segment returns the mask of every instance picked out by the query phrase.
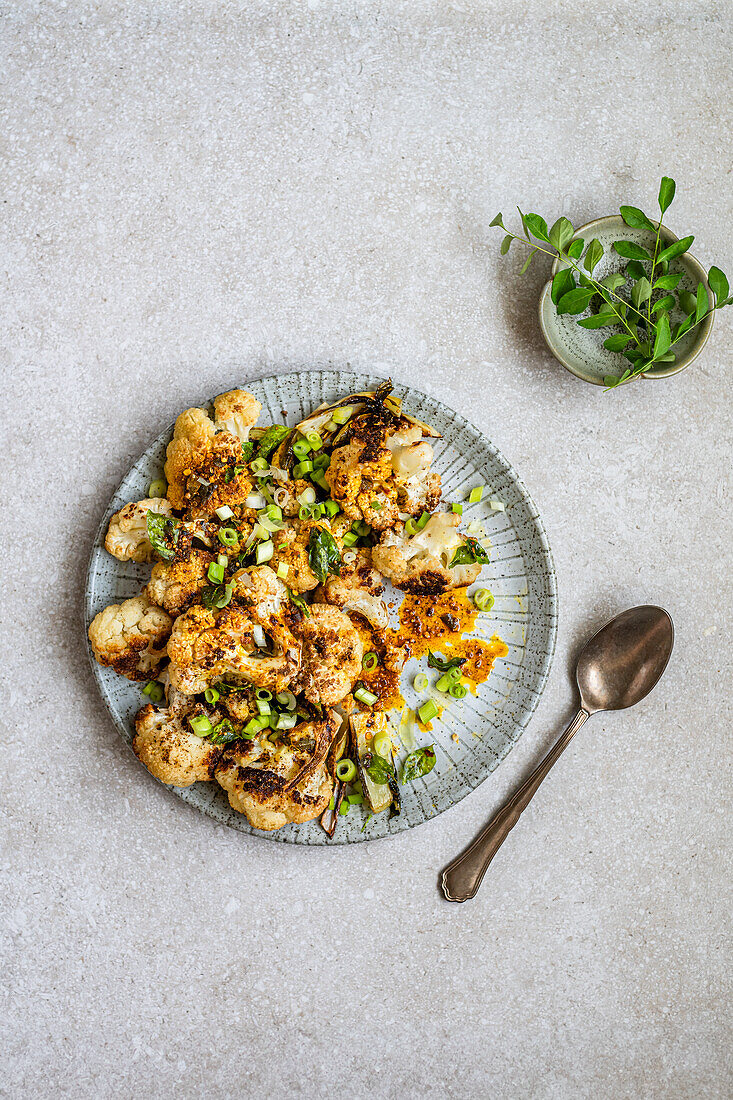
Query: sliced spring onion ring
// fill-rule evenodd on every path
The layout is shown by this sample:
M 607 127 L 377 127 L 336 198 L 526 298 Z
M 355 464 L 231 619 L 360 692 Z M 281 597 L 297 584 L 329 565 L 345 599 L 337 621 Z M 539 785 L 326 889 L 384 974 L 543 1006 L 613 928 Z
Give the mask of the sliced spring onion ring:
M 255 643 L 259 648 L 264 648 L 266 645 L 266 640 L 263 628 L 259 625 L 255 624 L 252 629 L 252 632 Z
M 447 673 L 439 678 L 435 685 L 437 690 L 443 693 L 448 693 L 452 682 Z
M 214 584 L 221 584 L 224 580 L 225 571 L 223 566 L 217 562 L 211 562 L 208 567 L 207 574 L 209 580 Z
M 264 716 L 269 716 L 271 713 L 271 708 L 268 701 L 258 698 L 256 700 L 256 704 L 259 715 Z
M 296 496 L 297 503 L 303 506 L 315 504 L 316 496 L 315 490 L 309 486 Z
M 220 528 L 217 534 L 219 541 L 228 546 L 235 545 L 238 541 L 239 537 L 238 532 L 233 528 L 230 527 L 226 528 Z
M 375 735 L 373 743 L 374 750 L 378 755 L 386 759 L 391 759 L 392 755 L 392 744 L 389 735 L 385 733 Z
M 272 693 L 268 689 L 262 688 L 257 688 L 255 694 L 257 699 L 266 701 L 270 701 L 273 697 Z
M 210 687 L 205 690 L 204 695 L 206 701 L 210 704 L 216 703 L 220 696 L 219 692 L 215 687 Z
M 427 675 L 421 672 L 414 677 L 413 684 L 414 690 L 419 693 L 423 692 L 427 689 L 429 681 Z
M 464 684 L 456 683 L 450 686 L 450 695 L 455 698 L 460 699 L 464 698 L 467 694 L 468 690 Z
M 372 706 L 378 701 L 378 696 L 367 690 L 364 686 L 359 686 L 354 692 L 354 698 L 368 706 Z
M 228 559 L 227 555 L 223 554 L 219 554 L 217 558 L 217 563 L 221 566 L 225 568 L 228 566 Z
M 411 518 L 406 521 L 405 528 L 405 534 L 410 537 L 412 537 L 418 534 L 418 528 L 414 518 Z
M 267 502 L 265 497 L 260 493 L 253 493 L 248 495 L 245 501 L 245 506 L 248 508 L 259 509 L 265 506 Z
M 234 514 L 232 510 L 227 504 L 216 509 L 216 515 L 221 521 L 231 518 Z
M 505 512 L 505 504 L 501 501 L 497 499 L 493 499 L 489 501 L 490 509 L 494 511 Z
M 357 772 L 356 766 L 352 760 L 348 758 L 342 758 L 336 765 L 335 772 L 336 776 L 341 782 L 346 783 L 350 782 L 356 778 Z
M 462 515 L 463 511 L 463 505 L 459 503 L 453 503 L 451 507 L 453 513 L 458 515 Z
M 478 609 L 483 612 L 488 612 L 493 608 L 495 600 L 493 595 L 489 589 L 482 588 L 473 593 L 473 602 Z
M 288 576 L 289 568 L 288 564 L 284 562 L 279 562 L 276 570 L 276 574 L 279 579 L 285 580 Z
M 189 719 L 189 723 L 194 734 L 199 737 L 203 738 L 209 735 L 213 729 L 212 723 L 208 717 L 204 715 L 198 715 Z
M 446 674 L 447 678 L 450 684 L 458 683 L 461 678 L 461 671 L 460 667 L 456 667 L 449 670 Z
M 430 514 L 424 510 L 419 519 L 417 520 L 416 525 L 419 530 L 421 530 L 425 527 L 428 522 L 430 518 Z
M 289 711 L 293 711 L 296 709 L 297 703 L 295 695 L 291 691 L 277 692 L 276 700 L 281 705 L 285 705 Z
M 354 406 L 344 406 L 332 410 L 331 415 L 331 419 L 335 424 L 340 426 L 346 424 L 354 412 Z
M 378 666 L 378 657 L 377 653 L 373 651 L 370 651 L 363 655 L 362 664 L 362 668 L 367 671 L 372 671 Z
M 288 713 L 280 713 L 277 717 L 276 727 L 278 730 L 285 729 L 291 729 L 297 724 L 297 715 Z
M 324 501 L 324 507 L 327 514 L 332 519 L 340 510 L 339 505 L 335 501 L 331 500 Z
M 353 563 L 357 560 L 358 556 L 357 551 L 353 550 L 347 550 L 342 556 L 343 562 L 348 565 Z
M 258 565 L 263 564 L 272 559 L 274 552 L 274 546 L 272 540 L 259 543 L 256 550 L 256 562 Z
M 355 533 L 350 531 L 343 536 L 343 545 L 347 547 L 354 546 L 358 540 L 359 536 Z
M 473 504 L 478 503 L 482 498 L 484 489 L 483 485 L 472 488 L 470 492 L 468 498 L 468 503 Z

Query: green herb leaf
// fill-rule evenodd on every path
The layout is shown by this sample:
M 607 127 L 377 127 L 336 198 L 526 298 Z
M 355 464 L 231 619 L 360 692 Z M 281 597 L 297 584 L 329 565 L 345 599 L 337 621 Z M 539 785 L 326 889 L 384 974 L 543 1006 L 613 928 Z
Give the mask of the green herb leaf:
M 543 218 L 535 213 L 530 213 L 524 216 L 524 220 L 525 228 L 535 237 L 543 241 L 549 242 L 549 236 L 547 224 Z
M 620 209 L 621 216 L 627 225 L 634 228 L 645 228 L 656 234 L 656 228 L 647 216 L 638 208 L 632 206 L 622 205 Z
M 574 315 L 582 313 L 587 307 L 595 292 L 593 288 L 579 287 L 568 292 L 561 297 L 557 304 L 557 310 L 558 314 L 569 314 Z
M 600 280 L 600 284 L 612 292 L 625 283 L 625 279 L 623 274 L 617 272 L 605 276 Z
M 658 262 L 668 261 L 681 255 L 687 251 L 695 239 L 694 236 L 688 236 L 677 241 L 668 246 L 659 253 L 657 258 Z
M 689 314 L 683 321 L 678 324 L 674 330 L 673 337 L 673 342 L 677 342 L 691 327 L 693 320 L 693 314 Z
M 675 304 L 675 299 L 673 295 L 668 294 L 656 302 L 652 307 L 651 313 L 656 313 L 662 311 L 667 311 L 673 308 Z
M 614 250 L 621 256 L 632 260 L 643 261 L 650 261 L 651 257 L 647 250 L 632 241 L 621 240 L 613 243 Z
M 556 305 L 564 294 L 576 288 L 575 279 L 571 268 L 563 268 L 557 272 L 552 281 L 551 296 L 552 301 Z
M 324 584 L 329 572 L 338 575 L 340 571 L 341 559 L 338 547 L 330 531 L 323 527 L 318 527 L 311 531 L 309 542 L 309 565 L 320 583 Z
M 716 298 L 718 305 L 722 304 L 722 301 L 728 297 L 729 291 L 729 286 L 728 279 L 720 268 L 713 266 L 709 269 L 708 280 L 711 289 Z
M 532 260 L 536 254 L 537 250 L 535 249 L 530 252 L 528 257 L 522 266 L 520 270 L 520 274 L 524 274 L 527 270 Z
M 656 362 L 660 363 L 675 362 L 676 357 L 674 352 L 670 351 L 660 356 L 656 359 Z
M 633 260 L 628 264 L 626 266 L 626 273 L 629 279 L 637 280 L 646 277 L 646 271 L 642 264 L 639 261 Z
M 454 668 L 459 668 L 466 663 L 467 658 L 456 657 L 449 660 L 441 658 L 438 654 L 428 651 L 428 667 L 434 668 L 444 673 L 449 671 Z
M 606 389 L 610 389 L 614 388 L 620 384 L 620 377 L 612 375 L 605 375 L 603 380 Z
M 240 738 L 240 732 L 232 723 L 229 719 L 223 719 L 213 727 L 212 733 L 207 738 L 213 745 L 221 745 Z
M 671 337 L 669 317 L 667 313 L 663 313 L 660 318 L 657 326 L 653 352 L 654 358 L 656 359 L 667 352 L 671 344 Z
M 530 238 L 529 231 L 526 222 L 526 217 L 518 206 L 517 207 L 522 222 L 523 230 L 528 241 Z
M 661 213 L 664 214 L 674 199 L 676 187 L 674 179 L 664 176 L 661 181 L 658 198 Z
M 512 234 L 508 234 L 503 238 L 500 250 L 501 255 L 506 255 L 508 252 L 514 238 Z
M 605 312 L 586 318 L 577 321 L 578 325 L 586 329 L 596 329 L 604 327 L 609 327 L 621 323 L 614 310 L 613 314 Z
M 495 217 L 489 224 L 490 227 L 494 227 L 498 226 L 505 230 L 505 227 L 503 221 L 503 217 L 502 213 L 498 213 Z
M 395 773 L 393 763 L 373 752 L 366 752 L 362 760 L 363 765 L 367 773 L 374 783 L 380 784 L 384 784 L 388 783 L 390 779 L 394 778 Z
M 708 310 L 708 296 L 707 291 L 703 283 L 699 281 L 697 288 L 695 318 L 698 322 Z
M 651 294 L 651 285 L 646 277 L 643 277 L 636 282 L 632 288 L 631 293 L 632 304 L 637 308 L 643 303 L 648 300 Z
M 593 239 L 589 245 L 585 256 L 583 265 L 587 271 L 591 274 L 604 255 L 604 250 L 598 239 Z
M 573 227 L 570 221 L 564 217 L 560 217 L 553 225 L 549 231 L 549 242 L 559 251 L 565 251 L 566 247 L 572 239 L 573 235 Z
M 436 756 L 433 745 L 413 750 L 406 758 L 404 762 L 400 779 L 403 784 L 425 776 L 434 768 L 436 761 Z
M 585 246 L 584 238 L 577 238 L 572 241 L 565 251 L 567 255 L 574 260 L 579 259 Z
M 653 289 L 674 290 L 683 276 L 683 272 L 674 274 L 664 275 L 657 279 L 653 285 Z
M 146 514 L 147 534 L 152 547 L 159 557 L 165 561 L 169 561 L 174 558 L 179 532 L 178 526 L 179 521 L 171 516 L 155 512 L 149 509 Z
M 274 425 L 268 428 L 260 440 L 257 449 L 257 456 L 267 460 L 271 455 L 291 432 L 291 430 L 285 426 Z
M 623 351 L 632 338 L 629 334 L 618 334 L 610 337 L 603 342 L 603 345 L 607 350 L 616 352 Z
M 287 588 L 289 600 L 303 613 L 304 617 L 310 617 L 310 610 L 309 606 L 302 596 L 295 593 L 291 590 Z
M 684 289 L 678 292 L 678 299 L 680 307 L 685 314 L 695 314 L 697 303 L 696 295 Z
M 470 537 L 466 537 L 465 543 L 457 548 L 449 565 L 449 568 L 459 565 L 477 563 L 488 564 L 490 559 L 484 547 L 479 543 L 477 539 Z

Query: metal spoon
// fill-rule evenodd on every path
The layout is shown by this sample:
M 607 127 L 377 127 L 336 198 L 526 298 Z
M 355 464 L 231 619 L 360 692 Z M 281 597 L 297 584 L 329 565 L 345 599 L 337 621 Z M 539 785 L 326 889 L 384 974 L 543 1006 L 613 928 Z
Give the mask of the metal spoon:
M 530 801 L 545 777 L 577 731 L 593 713 L 625 709 L 642 700 L 655 686 L 665 669 L 673 648 L 674 630 L 671 618 L 665 610 L 656 606 L 644 605 L 627 610 L 611 620 L 587 642 L 578 659 L 576 677 L 581 699 L 581 707 L 562 736 L 535 770 L 464 852 L 446 867 L 442 875 L 442 889 L 449 901 L 462 902 L 475 896 L 490 862 Z

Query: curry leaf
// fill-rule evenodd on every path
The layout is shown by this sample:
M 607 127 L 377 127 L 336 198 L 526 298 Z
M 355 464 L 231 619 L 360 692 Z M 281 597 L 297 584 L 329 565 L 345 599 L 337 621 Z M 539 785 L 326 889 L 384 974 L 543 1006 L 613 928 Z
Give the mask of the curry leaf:
M 146 516 L 147 531 L 148 539 L 153 549 L 162 560 L 171 561 L 175 555 L 175 549 L 178 539 L 179 531 L 178 527 L 179 521 L 171 516 L 155 512 L 149 509 Z
M 631 335 L 623 334 L 618 334 L 610 337 L 604 341 L 603 345 L 607 350 L 616 352 L 623 351 L 626 346 L 632 339 Z
M 584 238 L 575 238 L 566 249 L 566 254 L 571 258 L 575 260 L 579 259 L 585 246 Z
M 674 295 L 668 294 L 657 301 L 652 307 L 652 313 L 663 311 L 661 310 L 667 311 L 674 307 L 675 303 Z
M 330 531 L 323 527 L 318 527 L 311 531 L 309 542 L 309 563 L 312 571 L 321 584 L 325 582 L 329 572 L 338 575 L 340 570 L 341 559 L 338 547 Z
M 406 758 L 404 762 L 400 779 L 401 783 L 409 782 L 426 775 L 434 768 L 436 761 L 436 756 L 433 745 L 413 750 Z
M 258 457 L 266 459 L 276 450 L 287 436 L 291 433 L 291 429 L 284 426 L 274 425 L 266 430 L 259 442 L 257 453 Z
M 466 537 L 464 544 L 457 548 L 449 565 L 449 569 L 458 565 L 478 563 L 483 564 L 488 564 L 490 559 L 484 547 L 479 543 L 477 539 L 470 537 Z
M 626 265 L 626 273 L 629 279 L 637 280 L 646 276 L 646 271 L 642 264 L 639 261 L 633 260 Z
M 643 261 L 650 261 L 651 257 L 647 250 L 632 241 L 621 240 L 613 243 L 614 250 L 621 256 L 632 260 Z
M 643 277 L 636 282 L 632 288 L 631 294 L 632 304 L 637 308 L 646 301 L 648 300 L 651 294 L 651 286 L 647 278 Z
M 707 311 L 708 307 L 708 295 L 705 287 L 703 283 L 699 282 L 697 288 L 695 318 L 696 322 L 702 318 Z
M 674 290 L 683 276 L 682 272 L 674 274 L 664 275 L 657 279 L 653 285 L 653 289 Z
M 593 239 L 589 245 L 584 260 L 584 268 L 591 274 L 604 255 L 604 250 L 598 239 Z
M 436 669 L 444 673 L 449 671 L 454 668 L 460 668 L 467 660 L 468 658 L 456 657 L 449 660 L 441 658 L 439 655 L 428 650 L 428 666 Z
M 664 176 L 661 181 L 658 198 L 661 213 L 664 214 L 674 199 L 676 187 L 674 179 Z
M 638 208 L 631 206 L 623 205 L 619 207 L 621 215 L 625 223 L 632 228 L 645 228 L 656 234 L 656 228 L 646 215 Z
M 535 255 L 537 251 L 535 248 L 533 251 L 531 251 L 528 257 L 522 266 L 520 270 L 520 274 L 524 274 L 527 270 Z
M 614 311 L 613 313 L 604 312 L 590 317 L 579 320 L 576 324 L 586 329 L 595 329 L 612 326 L 619 323 L 619 318 Z
M 367 752 L 364 756 L 362 762 L 367 773 L 374 783 L 381 784 L 388 783 L 395 775 L 394 767 L 392 763 L 374 752 Z
M 573 227 L 570 221 L 564 217 L 560 217 L 549 230 L 549 241 L 560 252 L 565 251 L 566 247 L 572 239 L 573 235 Z
M 667 352 L 671 344 L 671 337 L 669 317 L 667 313 L 663 313 L 659 321 L 657 326 L 653 352 L 655 360 Z
M 573 315 L 581 313 L 586 309 L 595 292 L 593 288 L 579 287 L 564 294 L 559 300 L 557 304 L 557 310 L 558 314 L 569 314 Z
M 503 216 L 500 211 L 495 217 L 489 224 L 490 227 L 500 227 L 504 229 L 506 228 L 503 222 Z
M 695 239 L 694 236 L 688 236 L 677 241 L 668 246 L 659 253 L 657 259 L 658 262 L 668 261 L 681 255 L 687 251 Z
M 721 304 L 723 300 L 727 299 L 729 292 L 729 286 L 728 279 L 720 268 L 713 266 L 709 269 L 708 278 L 709 285 L 717 300 L 718 304 Z
M 571 268 L 564 268 L 557 272 L 552 281 L 551 296 L 553 302 L 556 306 L 563 294 L 575 289 L 575 279 Z
M 512 234 L 508 234 L 503 238 L 500 250 L 501 255 L 506 255 L 509 250 L 513 240 L 515 239 Z
M 524 216 L 524 221 L 525 227 L 533 236 L 542 241 L 548 242 L 550 241 L 547 224 L 544 219 L 535 213 L 530 213 Z

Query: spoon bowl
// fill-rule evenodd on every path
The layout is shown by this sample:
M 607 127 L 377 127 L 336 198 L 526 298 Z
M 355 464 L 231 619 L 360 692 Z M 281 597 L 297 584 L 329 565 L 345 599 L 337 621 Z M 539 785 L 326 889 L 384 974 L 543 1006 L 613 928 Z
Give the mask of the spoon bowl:
M 624 710 L 642 700 L 654 687 L 665 670 L 671 654 L 674 640 L 674 630 L 671 618 L 664 609 L 651 605 L 641 605 L 621 613 L 604 626 L 587 642 L 578 659 L 576 675 L 583 709 L 590 714 L 600 711 Z

